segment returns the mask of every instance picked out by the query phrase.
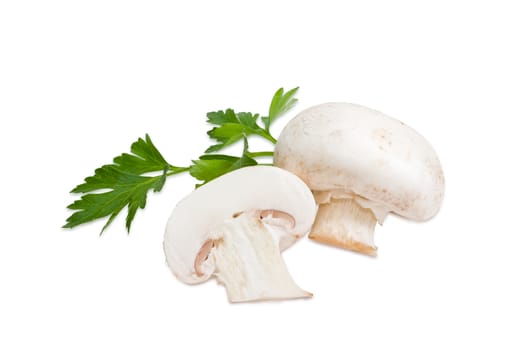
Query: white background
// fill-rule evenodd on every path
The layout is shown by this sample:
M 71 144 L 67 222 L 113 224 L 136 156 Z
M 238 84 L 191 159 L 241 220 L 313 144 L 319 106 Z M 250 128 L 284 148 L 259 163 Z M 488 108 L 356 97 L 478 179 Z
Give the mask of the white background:
M 246 1 L 1 1 L 0 10 L 1 227 L 0 232 L 0 349 L 183 349 L 213 347 L 234 349 L 307 348 L 336 349 L 458 349 L 473 348 L 524 349 L 525 316 L 523 199 L 525 91 L 524 12 L 517 1 L 333 1 L 311 2 L 267 1 L 256 4 Z M 275 136 L 297 111 L 324 101 L 349 101 L 376 108 L 414 127 L 432 143 L 441 159 L 446 177 L 446 195 L 441 212 L 432 221 L 416 224 L 391 216 L 375 233 L 380 255 L 374 259 L 303 240 L 283 255 L 298 285 L 316 295 L 310 300 L 229 305 L 224 288 L 213 281 L 193 288 L 177 281 L 166 267 L 162 247 L 164 224 L 177 201 L 192 190 L 195 181 L 186 174 L 169 180 L 161 193 L 150 196 L 146 210 L 139 212 L 128 237 L 121 215 L 100 238 L 101 221 L 71 230 L 60 229 L 70 212 L 64 208 L 76 198 L 67 192 L 147 132 L 171 164 L 185 166 L 208 146 L 205 113 L 224 108 L 266 113 L 272 93 L 279 87 L 301 87 L 298 107 L 272 129 Z

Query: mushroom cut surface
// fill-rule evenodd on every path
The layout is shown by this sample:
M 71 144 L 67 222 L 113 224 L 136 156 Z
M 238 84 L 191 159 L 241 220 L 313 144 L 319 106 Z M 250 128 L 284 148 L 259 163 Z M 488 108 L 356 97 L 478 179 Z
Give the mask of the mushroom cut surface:
M 287 248 L 308 233 L 315 218 L 316 204 L 311 192 L 303 181 L 293 174 L 277 167 L 255 166 L 240 169 L 222 176 L 197 189 L 178 203 L 168 221 L 165 234 L 164 248 L 168 265 L 176 277 L 187 284 L 201 283 L 213 276 L 226 287 L 229 299 L 233 302 L 307 297 L 311 295 L 298 287 L 290 276 L 281 256 L 281 251 Z

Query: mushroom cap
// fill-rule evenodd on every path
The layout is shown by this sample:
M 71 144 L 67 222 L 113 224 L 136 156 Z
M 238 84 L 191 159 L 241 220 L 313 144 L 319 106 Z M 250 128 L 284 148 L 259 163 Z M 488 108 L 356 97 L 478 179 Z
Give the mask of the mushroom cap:
M 300 178 L 285 170 L 271 166 L 251 166 L 239 169 L 224 175 L 200 187 L 181 200 L 174 209 L 167 223 L 164 240 L 164 248 L 168 265 L 177 278 L 186 283 L 199 283 L 208 279 L 213 271 L 198 274 L 195 270 L 195 259 L 204 243 L 209 239 L 214 229 L 240 212 L 255 210 L 268 210 L 286 213 L 294 219 L 294 224 L 284 227 L 278 243 L 281 251 L 292 245 L 295 241 L 308 233 L 315 218 L 316 210 L 316 203 L 310 190 Z
M 363 106 L 347 103 L 327 103 L 312 107 L 303 111 L 287 124 L 277 142 L 274 159 L 275 164 L 296 174 L 313 190 L 357 195 L 365 198 L 384 208 L 407 218 L 420 221 L 431 218 L 438 212 L 444 195 L 444 176 L 440 162 L 432 146 L 417 132 L 403 123 L 380 112 Z

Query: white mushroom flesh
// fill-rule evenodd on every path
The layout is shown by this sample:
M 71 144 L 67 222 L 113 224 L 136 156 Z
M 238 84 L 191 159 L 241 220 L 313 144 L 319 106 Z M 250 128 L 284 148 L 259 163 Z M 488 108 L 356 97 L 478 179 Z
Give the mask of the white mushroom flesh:
M 285 229 L 281 226 L 264 223 L 258 211 L 242 213 L 215 228 L 210 236 L 214 243 L 209 254 L 208 259 L 215 267 L 213 274 L 219 282 L 226 287 L 228 298 L 231 302 L 241 302 L 259 300 L 289 299 L 310 297 L 311 294 L 300 289 L 290 275 L 280 253 L 279 244 L 280 237 Z
M 229 300 L 234 302 L 276 299 L 286 299 L 308 297 L 312 295 L 300 289 L 292 279 L 279 253 L 289 247 L 309 232 L 315 218 L 316 204 L 311 192 L 304 182 L 294 174 L 276 167 L 254 166 L 240 169 L 222 176 L 199 188 L 178 203 L 168 221 L 164 241 L 164 248 L 168 265 L 177 278 L 188 284 L 202 283 L 215 276 L 219 282 L 225 285 Z
M 333 191 L 315 191 L 314 189 L 313 194 L 319 206 L 316 218 L 308 237 L 314 240 L 320 242 L 341 247 L 373 256 L 376 255 L 377 248 L 374 244 L 374 234 L 376 223 L 382 224 L 386 215 L 388 214 L 389 209 L 383 205 L 369 200 L 356 194 L 348 192 L 335 190 Z
M 361 207 L 354 199 L 332 199 L 330 202 L 319 205 L 318 212 L 309 237 L 314 240 L 320 242 L 338 246 L 370 255 L 376 255 L 376 248 L 374 244 L 374 230 L 377 222 L 376 218 L 371 210 Z

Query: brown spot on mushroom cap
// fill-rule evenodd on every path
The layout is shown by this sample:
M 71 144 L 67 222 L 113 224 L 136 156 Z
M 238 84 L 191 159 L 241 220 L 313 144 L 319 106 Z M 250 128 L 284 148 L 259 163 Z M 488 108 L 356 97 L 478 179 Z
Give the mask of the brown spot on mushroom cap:
M 393 138 L 392 131 L 389 130 L 384 128 L 377 128 L 372 130 L 372 134 L 371 135 L 372 139 L 379 149 L 387 153 L 392 146 Z

